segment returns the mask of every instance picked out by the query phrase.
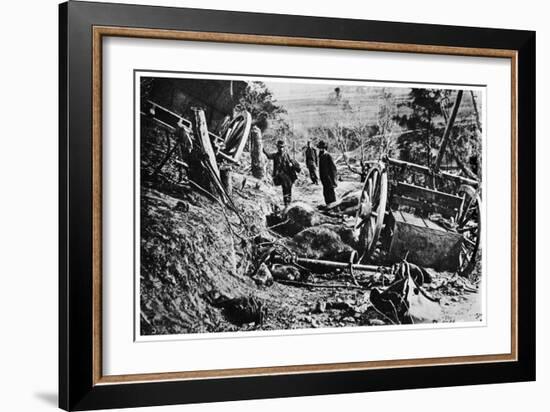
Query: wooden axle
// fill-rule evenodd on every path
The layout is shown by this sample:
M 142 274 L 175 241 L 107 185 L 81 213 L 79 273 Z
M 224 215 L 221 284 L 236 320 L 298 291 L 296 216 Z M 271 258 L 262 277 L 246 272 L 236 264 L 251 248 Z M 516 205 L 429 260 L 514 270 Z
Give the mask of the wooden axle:
M 216 155 L 222 158 L 222 159 L 234 164 L 238 165 L 240 163 L 234 159 L 230 156 L 229 156 L 222 152 L 218 150 L 216 153 Z
M 296 258 L 296 263 L 303 265 L 316 265 L 325 266 L 329 268 L 340 269 L 349 269 L 351 265 L 352 270 L 364 271 L 373 272 L 379 272 L 383 267 L 378 266 L 374 265 L 370 265 L 340 262 L 335 261 L 323 260 L 312 259 L 306 258 Z

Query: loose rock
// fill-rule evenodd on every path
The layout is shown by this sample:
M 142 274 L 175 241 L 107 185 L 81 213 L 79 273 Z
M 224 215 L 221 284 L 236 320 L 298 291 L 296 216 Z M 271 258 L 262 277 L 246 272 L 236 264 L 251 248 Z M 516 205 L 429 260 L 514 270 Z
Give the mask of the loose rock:
M 267 266 L 263 263 L 262 263 L 256 273 L 252 278 L 258 286 L 271 286 L 273 283 L 273 276 L 271 272 Z
M 326 302 L 322 301 L 318 301 L 315 308 L 315 312 L 320 313 L 324 313 L 326 310 Z
M 300 272 L 295 266 L 285 265 L 276 264 L 272 266 L 271 271 L 273 278 L 279 280 L 287 280 L 294 281 L 300 279 Z
M 379 319 L 370 319 L 368 322 L 369 325 L 374 326 L 382 326 L 387 324 L 383 321 L 384 320 Z

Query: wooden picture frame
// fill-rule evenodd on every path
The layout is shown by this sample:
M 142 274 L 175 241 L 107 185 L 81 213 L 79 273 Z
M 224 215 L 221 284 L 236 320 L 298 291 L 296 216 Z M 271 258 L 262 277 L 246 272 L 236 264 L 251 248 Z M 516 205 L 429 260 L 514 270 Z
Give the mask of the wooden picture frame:
M 59 72 L 60 104 L 59 182 L 60 188 L 59 306 L 59 406 L 67 410 L 79 410 L 278 397 L 283 397 L 535 380 L 535 374 L 535 89 L 535 32 L 294 16 L 81 2 L 60 4 L 60 68 Z M 512 239 L 511 354 L 288 366 L 109 376 L 102 376 L 101 268 L 102 262 L 102 172 L 101 164 L 102 132 L 102 40 L 105 36 L 196 41 L 399 52 L 441 55 L 476 56 L 510 59 L 512 68 L 511 128 L 512 132 Z

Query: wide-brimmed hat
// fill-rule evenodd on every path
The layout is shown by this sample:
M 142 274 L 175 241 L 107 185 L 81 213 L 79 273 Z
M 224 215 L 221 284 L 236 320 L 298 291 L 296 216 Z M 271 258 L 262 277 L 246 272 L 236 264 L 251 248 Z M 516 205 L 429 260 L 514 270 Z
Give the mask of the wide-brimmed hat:
M 317 145 L 317 148 L 322 149 L 327 149 L 327 145 L 324 141 L 320 141 Z
M 284 147 L 285 145 L 284 141 L 282 140 L 278 140 L 276 144 L 278 148 L 279 147 Z

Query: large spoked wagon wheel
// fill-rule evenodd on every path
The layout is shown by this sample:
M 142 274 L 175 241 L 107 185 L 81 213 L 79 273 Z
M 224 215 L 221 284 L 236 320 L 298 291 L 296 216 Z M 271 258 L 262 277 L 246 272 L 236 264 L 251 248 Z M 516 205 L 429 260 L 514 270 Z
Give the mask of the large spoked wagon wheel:
M 359 262 L 362 262 L 370 258 L 376 249 L 377 245 L 384 222 L 387 200 L 388 184 L 387 173 L 385 169 L 382 165 L 377 165 L 368 172 L 361 194 L 355 220 L 354 230 L 359 232 L 359 247 L 360 257 Z
M 459 275 L 466 277 L 470 276 L 476 265 L 476 258 L 479 248 L 481 233 L 481 200 L 475 189 L 470 186 L 463 185 L 459 189 L 459 194 L 464 199 L 457 218 L 457 229 L 458 233 L 462 234 L 463 240 L 459 257 L 459 266 L 458 271 Z
M 238 161 L 243 151 L 251 129 L 252 121 L 250 113 L 247 112 L 243 112 L 233 119 L 228 126 L 226 131 L 223 136 L 224 142 L 224 148 L 222 151 L 228 156 L 232 157 L 234 161 Z

